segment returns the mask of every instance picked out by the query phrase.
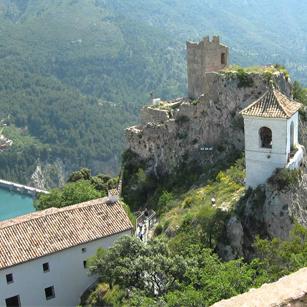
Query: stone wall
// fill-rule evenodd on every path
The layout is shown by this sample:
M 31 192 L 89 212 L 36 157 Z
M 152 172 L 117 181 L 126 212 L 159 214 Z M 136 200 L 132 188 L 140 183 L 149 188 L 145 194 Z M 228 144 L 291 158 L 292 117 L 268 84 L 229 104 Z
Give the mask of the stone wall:
M 214 36 L 211 42 L 208 36 L 203 39 L 203 40 L 198 43 L 187 42 L 187 60 L 188 82 L 188 94 L 190 98 L 195 99 L 205 92 L 204 90 L 206 75 L 207 72 L 214 72 L 219 71 L 223 69 L 228 65 L 229 59 L 229 49 L 225 46 L 220 43 L 219 37 Z
M 246 293 L 237 296 L 230 299 L 221 301 L 211 306 L 214 307 L 234 307 L 232 306 L 241 307 L 245 306 L 254 307 L 263 307 L 267 306 L 286 307 L 302 307 L 307 306 L 307 268 L 303 268 L 297 272 L 290 275 L 282 278 L 278 281 L 270 284 L 265 284 L 261 287 L 257 289 L 253 289 Z

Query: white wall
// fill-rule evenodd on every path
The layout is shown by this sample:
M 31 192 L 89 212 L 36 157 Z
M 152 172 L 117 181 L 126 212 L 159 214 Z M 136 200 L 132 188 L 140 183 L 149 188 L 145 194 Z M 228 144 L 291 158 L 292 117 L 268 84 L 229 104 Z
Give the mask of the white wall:
M 299 118 L 299 114 L 297 111 L 289 120 L 288 118 L 287 125 L 287 136 L 288 134 L 287 143 L 287 151 L 289 154 L 290 150 L 290 128 L 292 121 L 294 124 L 294 143 L 295 145 L 298 144 L 298 132 Z
M 95 281 L 95 277 L 89 276 L 88 269 L 84 269 L 83 265 L 83 261 L 95 254 L 97 249 L 100 247 L 108 248 L 112 246 L 115 240 L 125 235 L 130 235 L 131 231 L 129 231 L 91 242 L 56 253 L 6 269 L 0 271 L 0 306 L 5 306 L 5 299 L 16 295 L 20 295 L 20 300 L 21 306 L 76 306 L 79 302 L 80 297 L 84 291 Z M 50 300 L 46 300 L 44 289 L 54 285 L 55 293 L 55 298 Z M 6 281 L 6 274 L 13 273 L 14 282 L 9 285 Z M 50 271 L 44 274 L 42 264 L 46 262 L 49 262 Z M 86 247 L 86 252 L 82 253 L 82 247 Z
M 289 152 L 287 149 L 289 140 L 289 131 L 290 127 L 288 121 L 285 119 L 281 119 L 261 118 L 244 116 L 245 133 L 246 177 L 246 185 L 255 188 L 260 184 L 264 184 L 277 168 L 282 168 L 286 166 Z M 259 132 L 261 127 L 269 127 L 272 131 L 272 148 L 261 148 Z

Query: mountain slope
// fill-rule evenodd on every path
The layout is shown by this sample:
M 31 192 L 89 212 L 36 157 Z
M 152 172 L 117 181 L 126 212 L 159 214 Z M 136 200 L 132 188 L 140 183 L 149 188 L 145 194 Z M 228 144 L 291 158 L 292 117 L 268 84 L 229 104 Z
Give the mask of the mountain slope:
M 189 39 L 196 40 L 207 34 L 219 34 L 231 48 L 232 61 L 243 65 L 275 63 L 285 64 L 296 79 L 307 82 L 306 32 L 307 26 L 307 4 L 297 0 L 267 1 L 263 0 L 227 1 L 192 0 L 188 2 L 181 0 L 136 0 L 132 1 L 106 0 L 0 0 L 0 91 L 0 116 L 11 125 L 21 128 L 49 149 L 48 157 L 37 154 L 26 160 L 31 172 L 40 160 L 51 162 L 59 158 L 65 162 L 67 173 L 82 166 L 92 167 L 95 173 L 102 171 L 117 171 L 123 146 L 123 128 L 135 122 L 140 106 L 148 102 L 150 92 L 165 98 L 186 95 L 185 41 Z M 15 170 L 12 176 L 4 165 L 18 165 L 15 155 L 18 148 L 11 148 L 12 153 L 2 154 L 0 177 L 22 181 L 28 181 L 30 172 Z

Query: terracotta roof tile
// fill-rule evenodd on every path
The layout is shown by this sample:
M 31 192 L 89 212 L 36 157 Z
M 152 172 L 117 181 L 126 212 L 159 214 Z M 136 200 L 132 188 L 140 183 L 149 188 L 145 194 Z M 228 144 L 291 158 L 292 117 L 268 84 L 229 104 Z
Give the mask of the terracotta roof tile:
M 299 110 L 302 105 L 295 101 L 291 100 L 286 96 L 274 88 L 270 88 L 265 94 L 256 101 L 244 109 L 240 113 L 243 115 L 259 117 L 272 118 L 289 118 L 293 115 Z
M 133 227 L 125 211 L 120 203 L 109 203 L 107 198 L 103 198 L 59 209 L 53 208 L 19 217 L 8 221 L 0 222 L 0 270 L 21 263 L 40 257 L 95 240 L 129 230 Z

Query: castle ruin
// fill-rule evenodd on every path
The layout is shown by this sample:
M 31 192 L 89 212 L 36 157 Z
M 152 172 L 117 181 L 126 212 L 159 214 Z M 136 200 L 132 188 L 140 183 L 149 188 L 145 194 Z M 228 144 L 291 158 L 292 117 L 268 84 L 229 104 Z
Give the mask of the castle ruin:
M 210 72 L 216 72 L 221 70 L 228 66 L 229 62 L 229 48 L 226 46 L 220 43 L 220 39 L 219 36 L 213 36 L 212 40 L 211 42 L 209 36 L 208 36 L 198 43 L 191 42 L 187 42 L 187 61 L 188 83 L 188 96 L 192 99 L 196 99 L 200 97 L 204 92 L 205 85 L 206 79 L 206 74 Z

